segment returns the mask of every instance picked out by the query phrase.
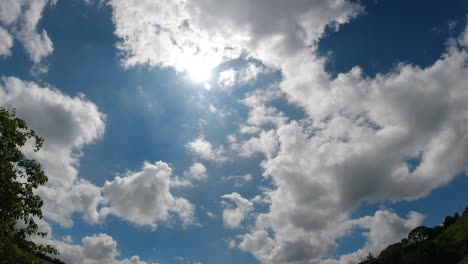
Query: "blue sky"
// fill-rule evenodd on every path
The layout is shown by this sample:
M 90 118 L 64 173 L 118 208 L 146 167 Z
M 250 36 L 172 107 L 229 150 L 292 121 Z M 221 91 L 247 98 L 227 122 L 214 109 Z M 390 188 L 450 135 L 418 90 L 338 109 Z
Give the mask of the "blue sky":
M 45 202 L 40 228 L 50 233 L 47 238 L 33 238 L 39 242 L 53 244 L 61 253 L 60 258 L 69 263 L 353 263 L 401 239 L 417 225 L 439 225 L 444 216 L 463 209 L 468 204 L 467 185 L 468 140 L 464 133 L 468 127 L 468 51 L 467 2 L 462 0 L 413 2 L 401 1 L 244 1 L 140 1 L 23 0 L 0 2 L 0 105 L 15 109 L 45 140 L 44 148 L 37 154 L 25 147 L 26 154 L 40 161 L 49 177 L 49 183 L 37 191 Z

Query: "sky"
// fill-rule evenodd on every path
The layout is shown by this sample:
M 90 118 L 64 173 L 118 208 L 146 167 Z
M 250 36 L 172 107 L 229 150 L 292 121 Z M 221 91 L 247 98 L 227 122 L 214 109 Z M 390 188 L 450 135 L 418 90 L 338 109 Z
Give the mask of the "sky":
M 42 150 L 35 153 L 29 143 L 22 149 L 26 155 L 40 162 L 50 180 L 35 191 L 44 200 L 43 219 L 36 219 L 41 231 L 49 232 L 45 238 L 31 237 L 35 242 L 53 245 L 61 254 L 57 257 L 68 263 L 150 264 L 274 263 L 317 264 L 356 263 L 405 237 L 415 226 L 438 226 L 446 215 L 462 211 L 468 204 L 468 136 L 468 2 L 461 0 L 438 1 L 368 0 L 356 1 L 334 0 L 238 0 L 2 0 L 0 4 L 0 105 L 12 110 L 45 140 Z

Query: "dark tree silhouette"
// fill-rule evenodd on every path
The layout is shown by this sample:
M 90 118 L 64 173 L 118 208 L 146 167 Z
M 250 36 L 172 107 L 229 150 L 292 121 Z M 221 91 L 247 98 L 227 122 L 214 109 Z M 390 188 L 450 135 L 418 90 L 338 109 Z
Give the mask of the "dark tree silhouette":
M 38 226 L 34 220 L 36 218 L 42 218 L 42 210 L 43 200 L 33 192 L 37 187 L 46 183 L 48 179 L 42 170 L 40 164 L 34 160 L 26 158 L 21 150 L 28 140 L 34 140 L 35 152 L 41 148 L 43 140 L 32 130 L 28 128 L 25 121 L 15 117 L 15 113 L 0 107 L 0 263 L 32 263 L 27 260 L 29 254 L 45 253 L 46 254 L 57 254 L 57 250 L 50 246 L 37 245 L 33 242 L 27 240 L 28 236 L 34 235 L 43 236 L 47 234 L 38 231 Z
M 452 263 L 468 263 L 468 210 L 465 209 L 461 217 L 457 212 L 452 216 L 445 217 L 442 225 L 431 228 L 423 226 L 416 227 L 409 233 L 408 238 L 404 238 L 399 242 L 388 246 L 376 257 L 370 255 L 359 264 L 372 264 L 376 263 L 381 264 L 405 264 L 422 263 L 429 264 Z
M 414 229 L 409 233 L 408 238 L 411 244 L 412 243 L 420 243 L 428 239 L 432 238 L 432 228 L 430 228 L 423 226 L 419 226 Z
M 443 222 L 443 226 L 445 230 L 446 229 L 452 225 L 456 220 L 451 216 L 449 215 L 445 217 Z

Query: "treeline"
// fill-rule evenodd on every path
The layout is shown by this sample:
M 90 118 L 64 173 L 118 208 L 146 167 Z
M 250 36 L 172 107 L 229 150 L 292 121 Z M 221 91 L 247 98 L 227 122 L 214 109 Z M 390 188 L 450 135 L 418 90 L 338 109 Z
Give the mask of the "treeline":
M 14 254 L 10 254 L 7 259 L 1 259 L 0 263 L 17 263 L 21 264 L 22 263 L 27 264 L 31 263 L 44 264 L 65 264 L 64 262 L 58 259 L 45 254 L 39 251 L 32 249 L 36 247 L 30 243 L 33 243 L 27 240 L 23 238 L 23 239 L 19 238 L 11 245 L 11 249 L 17 252 Z
M 407 237 L 396 243 L 389 246 L 385 249 L 376 257 L 371 254 L 363 261 L 359 264 L 413 264 L 417 263 L 438 264 L 452 263 L 457 264 L 468 264 L 468 207 L 466 207 L 461 217 L 457 212 L 452 216 L 445 216 L 442 226 L 436 226 L 432 228 L 421 226 L 417 227 L 410 232 Z

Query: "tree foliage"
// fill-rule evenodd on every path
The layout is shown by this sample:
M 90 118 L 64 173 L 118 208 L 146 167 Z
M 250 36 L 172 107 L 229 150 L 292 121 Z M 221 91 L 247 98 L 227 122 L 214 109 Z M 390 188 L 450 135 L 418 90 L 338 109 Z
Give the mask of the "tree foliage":
M 417 227 L 410 232 L 408 236 L 408 239 L 410 243 L 420 243 L 425 241 L 428 239 L 432 238 L 433 236 L 432 228 L 429 228 L 424 226 L 421 226 Z
M 360 263 L 363 264 L 401 264 L 424 263 L 428 264 L 451 263 L 462 263 L 461 260 L 468 260 L 468 211 L 466 208 L 462 216 L 457 213 L 452 216 L 445 217 L 442 225 L 431 228 L 423 226 L 417 227 L 410 232 L 407 238 L 402 239 L 400 242 L 390 245 L 386 248 L 376 257 L 368 257 Z
M 34 151 L 38 151 L 41 148 L 43 141 L 34 131 L 28 128 L 25 121 L 16 117 L 14 112 L 11 112 L 0 106 L 0 193 L 1 197 L 0 202 L 0 263 L 31 263 L 27 259 L 27 254 L 21 254 L 25 251 L 31 254 L 45 253 L 46 254 L 57 254 L 57 250 L 50 246 L 38 245 L 31 241 L 26 240 L 30 235 L 44 236 L 47 234 L 38 231 L 38 226 L 34 218 L 42 218 L 42 210 L 43 200 L 33 192 L 37 187 L 46 183 L 48 179 L 42 170 L 40 164 L 34 160 L 26 158 L 22 151 L 22 147 L 26 145 L 28 141 L 34 143 Z

